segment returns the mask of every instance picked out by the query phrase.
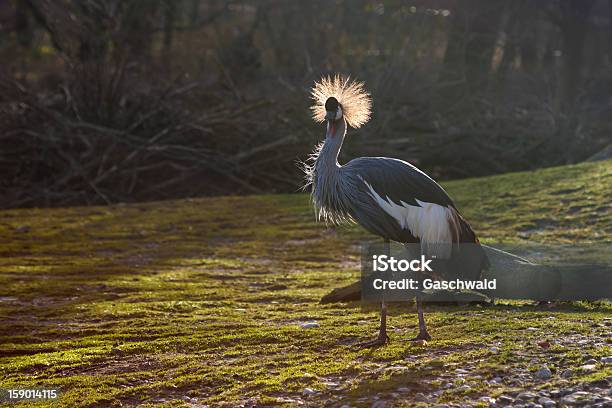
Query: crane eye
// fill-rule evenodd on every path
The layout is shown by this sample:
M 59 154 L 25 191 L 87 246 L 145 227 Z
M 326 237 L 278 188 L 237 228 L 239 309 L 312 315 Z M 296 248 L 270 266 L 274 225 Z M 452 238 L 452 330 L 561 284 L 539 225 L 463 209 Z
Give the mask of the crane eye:
M 337 109 L 335 119 L 337 120 L 341 119 L 343 114 L 341 106 L 338 106 Z

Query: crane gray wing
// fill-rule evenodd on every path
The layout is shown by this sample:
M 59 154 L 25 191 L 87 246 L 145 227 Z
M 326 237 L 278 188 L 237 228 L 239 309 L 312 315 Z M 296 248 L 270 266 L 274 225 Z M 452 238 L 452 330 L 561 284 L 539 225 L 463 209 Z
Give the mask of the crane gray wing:
M 352 175 L 364 179 L 381 197 L 385 197 L 399 205 L 403 202 L 410 205 L 419 206 L 418 201 L 436 204 L 445 207 L 450 206 L 455 208 L 454 203 L 443 188 L 426 174 L 414 166 L 402 160 L 382 157 L 365 157 L 355 159 L 343 166 L 343 170 Z
M 349 203 L 352 217 L 369 231 L 392 240 L 407 243 L 420 242 L 423 251 L 445 258 L 449 258 L 452 244 L 460 240 L 460 217 L 451 199 L 439 185 L 424 173 L 406 162 L 394 158 L 358 158 L 342 167 L 343 177 L 352 180 L 353 191 Z
M 406 162 L 394 158 L 357 158 L 341 168 L 345 178 L 350 179 L 354 192 L 350 196 L 349 203 L 352 217 L 369 231 L 388 239 L 404 243 L 420 243 L 422 253 L 450 262 L 444 267 L 440 266 L 437 270 L 442 276 L 450 276 L 450 271 L 455 271 L 464 276 L 477 276 L 489 264 L 476 236 L 470 226 L 457 210 L 452 200 L 441 186 L 420 170 Z M 468 243 L 462 251 L 456 251 L 455 243 Z

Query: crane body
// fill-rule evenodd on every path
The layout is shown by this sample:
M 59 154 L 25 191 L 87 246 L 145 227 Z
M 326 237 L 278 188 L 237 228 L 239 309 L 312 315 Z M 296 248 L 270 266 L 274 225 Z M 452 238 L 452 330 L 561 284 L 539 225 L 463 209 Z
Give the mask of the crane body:
M 361 83 L 337 76 L 324 78 L 315 84 L 312 93 L 315 104 L 312 108 L 314 120 L 327 123 L 325 140 L 316 147 L 304 169 L 308 186 L 312 184 L 312 201 L 319 219 L 332 224 L 356 222 L 372 234 L 382 237 L 387 245 L 391 241 L 407 244 L 419 243 L 423 253 L 441 259 L 454 260 L 453 245 L 461 243 L 480 244 L 469 224 L 462 216 L 449 196 L 440 185 L 416 167 L 402 160 L 384 157 L 364 157 L 356 158 L 343 165 L 338 164 L 338 156 L 346 135 L 347 125 L 357 128 L 369 120 L 371 99 Z M 376 339 L 366 343 L 362 346 L 378 346 L 386 343 L 389 338 L 386 332 L 386 304 L 382 301 L 380 331 Z M 419 321 L 419 334 L 412 340 L 427 340 L 431 338 L 425 325 L 422 301 L 417 295 L 416 302 Z M 472 277 L 479 276 L 488 265 L 487 258 L 483 250 L 481 258 L 469 273 Z

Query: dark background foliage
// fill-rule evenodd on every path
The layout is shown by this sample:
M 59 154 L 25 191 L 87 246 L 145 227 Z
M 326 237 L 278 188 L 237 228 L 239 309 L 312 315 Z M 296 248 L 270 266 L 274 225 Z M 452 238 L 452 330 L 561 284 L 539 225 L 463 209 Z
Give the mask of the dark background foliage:
M 375 102 L 372 121 L 362 129 L 351 132 L 340 160 L 360 155 L 386 155 L 410 160 L 437 178 L 468 177 L 577 162 L 610 153 L 612 101 L 612 3 L 604 0 L 460 0 L 405 1 L 323 0 L 303 1 L 143 0 L 14 0 L 0 2 L 0 206 L 9 207 L 108 203 L 206 195 L 297 191 L 302 181 L 295 160 L 306 156 L 325 131 L 309 119 L 308 88 L 323 74 L 341 72 L 366 82 Z

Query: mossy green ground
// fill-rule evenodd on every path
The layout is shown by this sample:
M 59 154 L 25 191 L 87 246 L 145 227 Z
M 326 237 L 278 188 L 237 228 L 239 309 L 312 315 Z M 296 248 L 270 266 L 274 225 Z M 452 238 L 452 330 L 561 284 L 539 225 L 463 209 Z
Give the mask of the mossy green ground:
M 597 380 L 612 375 L 610 364 L 564 378 L 558 374 L 568 367 L 579 367 L 587 356 L 598 359 L 611 354 L 611 310 L 609 304 L 575 304 L 549 308 L 516 303 L 485 307 L 428 306 L 427 320 L 434 340 L 421 347 L 404 341 L 416 333 L 416 317 L 411 305 L 393 305 L 390 310 L 391 344 L 374 350 L 359 350 L 351 345 L 375 334 L 378 324 L 378 309 L 365 310 L 357 303 L 322 305 L 317 301 L 333 288 L 355 281 L 359 268 L 359 241 L 368 236 L 358 227 L 331 229 L 315 222 L 306 194 L 211 198 L 85 208 L 10 210 L 1 212 L 0 305 L 0 387 L 41 387 L 62 389 L 61 398 L 53 405 L 70 407 L 136 405 L 194 406 L 281 405 L 371 405 L 374 395 L 400 406 L 415 406 L 418 393 L 440 387 L 439 402 L 475 401 L 478 397 Z M 484 242 L 611 243 L 612 161 L 585 164 L 446 183 L 446 187 Z M 528 374 L 546 361 L 554 375 L 547 381 L 535 380 Z M 456 369 L 466 369 L 469 389 L 455 387 Z M 527 373 L 517 381 L 506 375 L 514 369 Z M 494 388 L 485 382 L 499 375 L 505 380 Z M 305 329 L 299 323 L 316 320 L 321 327 Z M 550 341 L 551 348 L 538 347 L 541 341 Z M 306 387 L 317 393 L 302 395 Z

